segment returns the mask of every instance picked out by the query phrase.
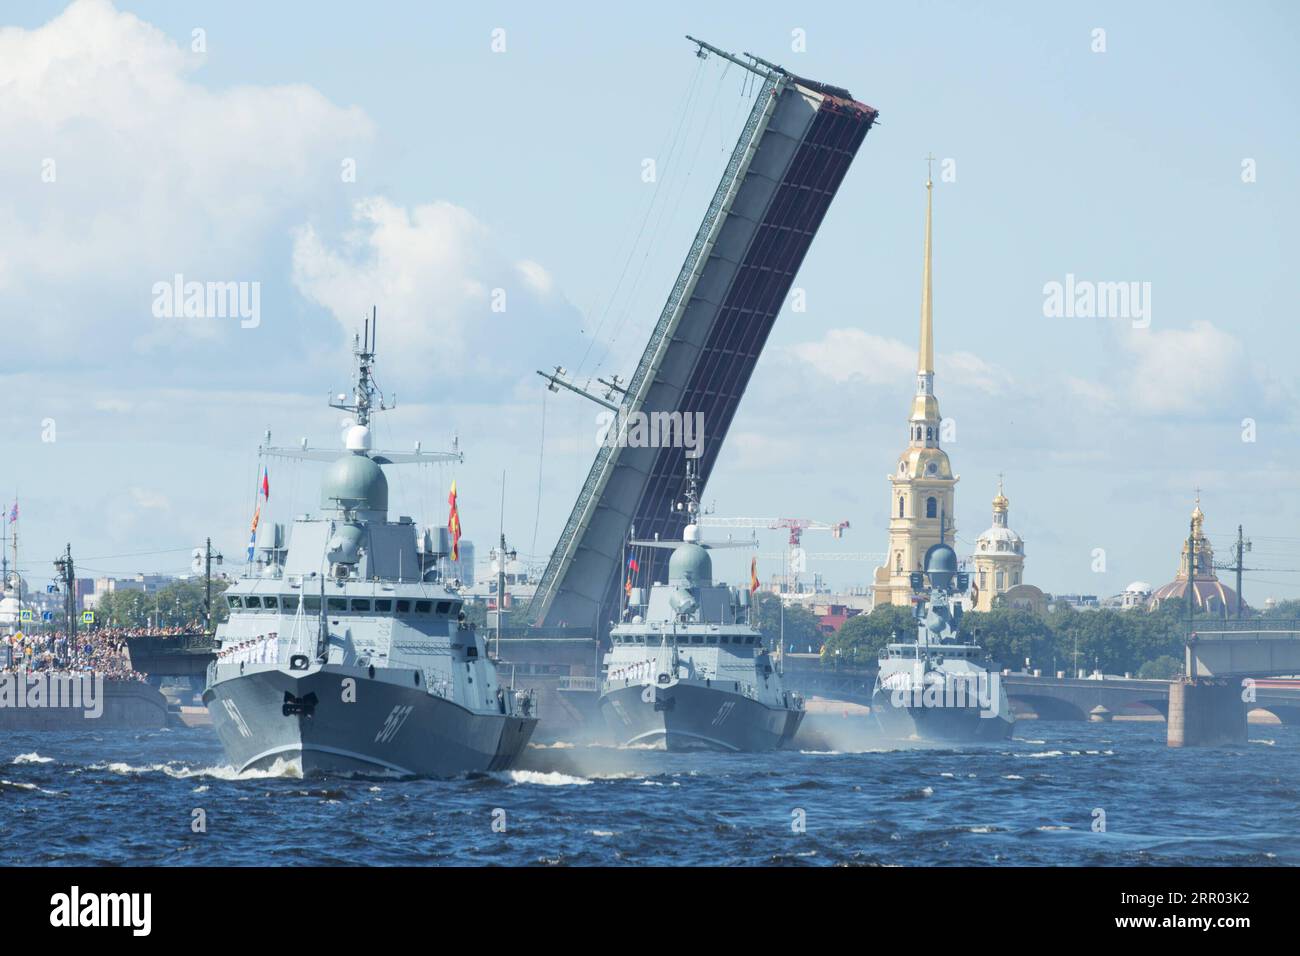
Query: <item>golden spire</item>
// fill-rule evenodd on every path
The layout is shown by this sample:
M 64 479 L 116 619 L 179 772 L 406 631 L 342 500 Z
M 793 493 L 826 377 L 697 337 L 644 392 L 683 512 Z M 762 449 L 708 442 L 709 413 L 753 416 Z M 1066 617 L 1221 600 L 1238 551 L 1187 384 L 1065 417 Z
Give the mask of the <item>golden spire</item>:
M 918 373 L 932 373 L 934 372 L 932 319 L 932 180 L 930 166 L 934 159 L 933 155 L 927 155 L 927 200 L 924 251 L 923 284 L 921 307 L 921 326 L 918 362 Z

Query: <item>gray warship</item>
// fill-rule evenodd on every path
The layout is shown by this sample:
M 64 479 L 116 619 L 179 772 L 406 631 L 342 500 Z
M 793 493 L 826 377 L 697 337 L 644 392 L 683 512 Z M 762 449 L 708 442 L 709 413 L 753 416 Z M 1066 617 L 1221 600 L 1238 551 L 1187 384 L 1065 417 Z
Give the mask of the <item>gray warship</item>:
M 373 381 L 374 330 L 369 321 L 353 346 L 357 378 L 350 403 L 344 394 L 330 404 L 354 415 L 342 452 L 262 447 L 263 456 L 331 462 L 322 480 L 321 515 L 296 517 L 287 536 L 278 524 L 254 562 L 251 542 L 249 569 L 225 594 L 230 618 L 216 629 L 217 659 L 209 666 L 203 698 L 230 762 L 239 771 L 299 762 L 302 772 L 445 776 L 507 768 L 528 742 L 537 722 L 531 697 L 503 685 L 483 637 L 465 622 L 461 599 L 446 587 L 438 568 L 449 549 L 446 528 L 418 528 L 409 516 L 388 521 L 388 483 L 381 465 L 459 460 L 459 453 L 390 453 L 370 450 L 370 415 L 387 408 Z
M 696 475 L 689 470 L 685 509 L 689 512 L 682 541 L 632 540 L 631 548 L 671 548 L 666 584 L 655 583 L 644 601 L 641 589 L 628 586 L 623 620 L 610 630 L 611 647 L 604 657 L 598 707 L 620 746 L 644 746 L 671 750 L 766 751 L 778 748 L 792 740 L 805 714 L 802 697 L 784 688 L 782 673 L 758 631 L 749 624 L 751 590 L 713 583 L 711 549 L 740 546 L 729 543 L 707 544 L 699 540 L 699 503 Z
M 963 641 L 960 635 L 962 604 L 953 598 L 967 590 L 968 575 L 958 571 L 956 554 L 950 546 L 941 542 L 926 550 L 925 571 L 912 573 L 912 589 L 924 595 L 914 606 L 918 635 L 913 642 L 890 642 L 882 652 L 870 709 L 884 735 L 890 738 L 953 742 L 993 741 L 1011 737 L 1014 719 L 997 666 L 981 646 Z

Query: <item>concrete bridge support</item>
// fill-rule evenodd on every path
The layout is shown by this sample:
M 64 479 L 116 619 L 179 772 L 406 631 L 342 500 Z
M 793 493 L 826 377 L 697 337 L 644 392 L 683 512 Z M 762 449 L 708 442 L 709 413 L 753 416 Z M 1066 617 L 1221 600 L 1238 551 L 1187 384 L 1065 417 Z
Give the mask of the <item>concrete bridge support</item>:
M 1229 744 L 1244 744 L 1247 740 L 1247 710 L 1241 696 L 1239 687 L 1229 681 L 1185 678 L 1170 685 L 1167 731 L 1167 742 L 1169 747 L 1215 746 Z

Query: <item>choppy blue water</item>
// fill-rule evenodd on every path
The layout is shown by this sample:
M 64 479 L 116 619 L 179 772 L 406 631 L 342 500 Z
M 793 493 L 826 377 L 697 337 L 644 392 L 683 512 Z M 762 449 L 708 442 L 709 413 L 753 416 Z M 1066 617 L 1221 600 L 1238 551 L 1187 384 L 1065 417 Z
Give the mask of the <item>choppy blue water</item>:
M 1088 724 L 1028 721 L 1008 743 L 956 749 L 891 750 L 867 746 L 827 752 L 792 751 L 763 755 L 682 754 L 563 746 L 530 749 L 525 769 L 449 781 L 294 777 L 292 772 L 234 777 L 211 730 L 7 735 L 0 744 L 0 864 L 244 865 L 249 864 L 586 864 L 1191 865 L 1300 864 L 1300 731 L 1280 726 L 1251 726 L 1249 744 L 1238 748 L 1172 751 L 1165 746 L 1163 723 Z M 192 832 L 196 809 L 206 816 L 206 833 Z M 1105 832 L 1093 830 L 1097 809 L 1105 812 Z M 794 832 L 801 811 L 806 831 Z

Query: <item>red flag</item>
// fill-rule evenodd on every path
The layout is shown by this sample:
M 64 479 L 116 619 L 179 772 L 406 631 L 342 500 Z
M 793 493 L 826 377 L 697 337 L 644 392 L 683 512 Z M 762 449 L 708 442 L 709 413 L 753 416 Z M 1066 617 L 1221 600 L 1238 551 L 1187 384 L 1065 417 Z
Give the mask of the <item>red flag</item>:
M 451 557 L 454 562 L 459 559 L 459 542 L 461 535 L 461 526 L 457 506 L 457 497 L 456 484 L 453 479 L 448 500 L 450 508 L 448 522 L 448 530 L 452 540 L 452 547 Z
M 265 499 L 269 500 L 269 472 L 264 468 L 264 473 L 261 485 L 261 490 Z
M 756 571 L 756 555 L 751 560 L 751 573 L 750 590 L 751 594 L 757 591 L 760 587 L 760 583 Z

